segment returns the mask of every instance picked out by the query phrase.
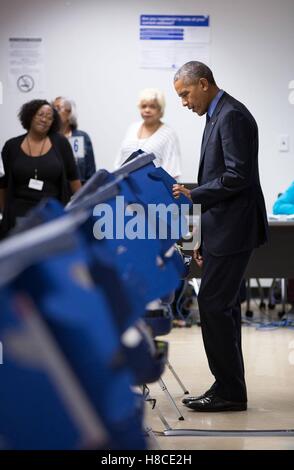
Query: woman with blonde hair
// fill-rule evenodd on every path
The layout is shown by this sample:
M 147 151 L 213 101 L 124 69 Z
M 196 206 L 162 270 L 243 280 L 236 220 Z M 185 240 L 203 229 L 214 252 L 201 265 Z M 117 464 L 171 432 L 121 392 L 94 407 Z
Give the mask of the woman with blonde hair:
M 165 101 L 163 93 L 159 90 L 154 88 L 146 88 L 139 93 L 138 106 L 142 120 L 134 123 L 130 126 L 122 143 L 117 157 L 115 163 L 115 168 L 117 168 L 125 162 L 132 153 L 140 149 L 148 153 L 154 153 L 156 157 L 154 162 L 156 166 L 160 166 L 168 172 L 173 177 L 177 179 L 181 175 L 180 162 L 180 148 L 178 138 L 174 130 L 166 124 L 162 122 L 165 106 Z

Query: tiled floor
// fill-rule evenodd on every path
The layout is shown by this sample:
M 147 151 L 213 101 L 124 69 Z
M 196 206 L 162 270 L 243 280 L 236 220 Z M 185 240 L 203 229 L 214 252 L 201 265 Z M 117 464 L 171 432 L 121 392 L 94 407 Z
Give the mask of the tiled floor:
M 169 390 L 175 399 L 184 417 L 184 421 L 178 421 L 175 412 L 157 383 L 151 385 L 150 389 L 171 428 L 176 429 L 226 430 L 231 429 L 237 430 L 260 429 L 270 430 L 277 429 L 294 429 L 294 328 L 256 329 L 256 325 L 243 326 L 243 349 L 245 362 L 249 402 L 249 409 L 245 412 L 209 413 L 198 413 L 189 410 L 181 404 L 181 399 L 185 396 L 169 370 L 165 372 L 163 378 Z M 170 334 L 162 339 L 168 340 L 170 348 L 169 357 L 171 363 L 191 394 L 195 395 L 200 394 L 207 390 L 213 381 L 209 371 L 202 342 L 201 331 L 197 325 L 190 328 L 174 328 Z M 164 436 L 157 436 L 157 441 L 161 449 L 212 449 L 294 449 L 294 437 L 226 437 Z M 164 426 L 154 411 L 148 406 L 146 410 L 146 421 L 154 431 L 164 432 Z

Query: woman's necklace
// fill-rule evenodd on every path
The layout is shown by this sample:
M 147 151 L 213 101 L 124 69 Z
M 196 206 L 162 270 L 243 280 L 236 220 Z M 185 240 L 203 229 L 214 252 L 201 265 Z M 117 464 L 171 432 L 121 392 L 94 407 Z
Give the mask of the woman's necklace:
M 47 137 L 47 135 L 42 141 L 42 142 L 39 155 L 37 156 L 41 156 L 43 151 L 44 147 Z M 30 144 L 28 136 L 26 138 L 28 146 L 29 153 L 30 157 L 33 157 Z
M 47 136 L 43 139 L 42 144 L 40 150 L 39 157 L 41 156 L 44 148 L 45 142 L 47 138 Z M 32 154 L 31 148 L 28 136 L 26 137 L 27 141 L 28 147 L 30 157 L 33 157 Z M 38 171 L 36 167 L 34 170 L 34 179 L 36 180 L 38 179 L 38 175 L 37 173 Z

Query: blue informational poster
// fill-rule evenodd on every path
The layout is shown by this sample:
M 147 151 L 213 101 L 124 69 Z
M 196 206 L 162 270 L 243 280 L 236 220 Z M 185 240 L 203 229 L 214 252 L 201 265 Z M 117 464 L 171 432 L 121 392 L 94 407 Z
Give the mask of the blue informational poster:
M 198 60 L 209 64 L 210 21 L 209 15 L 148 15 L 142 14 L 140 17 L 140 67 L 145 68 L 166 68 L 177 69 L 184 63 L 190 60 Z

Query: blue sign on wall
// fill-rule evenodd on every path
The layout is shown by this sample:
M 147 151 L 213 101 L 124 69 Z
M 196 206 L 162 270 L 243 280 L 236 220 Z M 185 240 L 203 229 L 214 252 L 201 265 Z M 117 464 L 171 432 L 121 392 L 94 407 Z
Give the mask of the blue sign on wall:
M 140 15 L 140 26 L 178 26 L 189 27 L 198 26 L 196 27 L 203 26 L 209 26 L 209 15 L 194 15 L 196 16 L 188 15 Z

